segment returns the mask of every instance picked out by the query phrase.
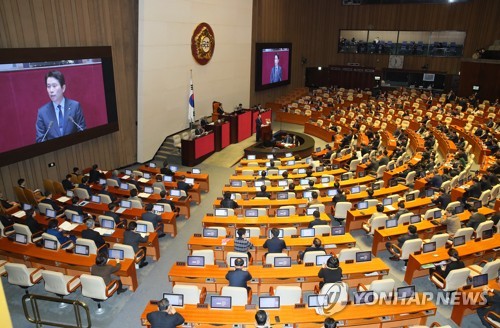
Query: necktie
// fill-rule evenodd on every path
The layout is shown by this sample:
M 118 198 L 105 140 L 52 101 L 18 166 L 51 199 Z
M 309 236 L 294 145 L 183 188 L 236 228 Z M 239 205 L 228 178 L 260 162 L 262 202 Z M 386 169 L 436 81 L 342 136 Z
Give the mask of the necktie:
M 59 105 L 57 106 L 58 110 L 58 119 L 60 135 L 61 135 L 62 137 L 64 128 L 63 121 L 63 115 L 61 105 Z

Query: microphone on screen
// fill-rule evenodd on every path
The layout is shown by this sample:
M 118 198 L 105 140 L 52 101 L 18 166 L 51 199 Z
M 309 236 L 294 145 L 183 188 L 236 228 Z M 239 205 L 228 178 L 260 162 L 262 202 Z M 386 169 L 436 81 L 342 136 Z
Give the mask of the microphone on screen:
M 53 124 L 53 121 L 50 121 L 47 129 L 41 141 L 42 142 L 44 142 L 47 135 L 51 128 Z

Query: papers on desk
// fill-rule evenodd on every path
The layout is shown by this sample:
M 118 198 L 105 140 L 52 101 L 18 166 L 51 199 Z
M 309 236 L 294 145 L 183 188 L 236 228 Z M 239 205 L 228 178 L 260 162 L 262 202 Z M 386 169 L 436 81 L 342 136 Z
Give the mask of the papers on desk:
M 137 180 L 142 183 L 146 183 L 149 182 L 149 179 L 144 178 L 141 178 Z
M 101 235 L 112 235 L 115 231 L 114 229 L 98 228 L 94 228 L 93 230 L 97 232 Z
M 114 212 L 120 214 L 124 212 L 126 209 L 127 208 L 119 208 Z
M 128 175 L 124 175 L 120 178 L 123 179 L 130 179 L 130 176 Z
M 430 264 L 425 264 L 420 267 L 423 269 L 428 269 L 433 268 L 435 267 L 434 263 L 428 263 Z
M 466 184 L 465 185 L 459 186 L 459 188 L 466 189 L 470 188 L 470 185 Z
M 148 236 L 150 234 L 148 233 L 140 233 L 141 237 L 144 238 Z
M 364 276 L 368 277 L 372 276 L 376 276 L 380 274 L 376 271 L 375 272 L 365 273 Z
M 67 221 L 64 221 L 63 223 L 59 225 L 59 228 L 66 231 L 71 231 L 77 227 L 79 225 L 75 223 L 71 223 Z
M 384 207 L 388 208 L 387 209 L 392 211 L 397 210 L 393 207 L 395 206 L 389 205 Z
M 227 243 L 232 239 L 230 238 L 223 238 L 221 242 L 221 245 L 227 245 Z
M 62 196 L 58 198 L 57 197 L 57 201 L 62 202 L 60 203 L 64 203 L 70 200 L 70 198 L 66 196 Z
M 144 193 L 146 192 L 142 192 L 138 194 L 139 197 L 143 198 L 147 198 L 152 194 Z
M 25 216 L 26 214 L 26 212 L 21 210 L 22 211 L 18 211 L 13 214 L 12 215 L 17 218 L 21 218 Z
M 335 244 L 328 244 L 323 247 L 326 249 L 338 248 L 337 247 L 337 245 Z

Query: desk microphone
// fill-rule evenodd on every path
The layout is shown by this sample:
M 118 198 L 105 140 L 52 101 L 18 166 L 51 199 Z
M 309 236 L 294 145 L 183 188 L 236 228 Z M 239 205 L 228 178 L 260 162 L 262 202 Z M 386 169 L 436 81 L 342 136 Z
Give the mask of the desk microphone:
M 47 129 L 41 141 L 42 142 L 44 142 L 47 135 L 51 128 L 53 124 L 53 121 L 50 121 Z
M 75 121 L 72 116 L 68 116 L 68 119 L 72 121 L 72 123 L 76 125 L 80 131 L 81 131 L 85 130 L 77 123 Z

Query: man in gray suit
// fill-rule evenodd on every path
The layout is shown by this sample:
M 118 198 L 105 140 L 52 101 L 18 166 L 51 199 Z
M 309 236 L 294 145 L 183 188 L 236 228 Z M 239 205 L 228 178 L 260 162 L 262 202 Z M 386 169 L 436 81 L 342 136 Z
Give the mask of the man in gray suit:
M 274 59 L 274 65 L 271 70 L 270 75 L 270 83 L 273 83 L 282 81 L 282 68 L 283 67 L 279 66 L 279 55 L 276 53 L 275 52 Z
M 79 102 L 64 97 L 64 93 L 66 89 L 65 79 L 63 74 L 58 71 L 51 71 L 46 74 L 45 78 L 48 95 L 51 101 L 39 108 L 36 123 L 36 142 L 42 142 L 85 130 L 86 126 L 85 120 Z
M 152 223 L 154 228 L 157 229 L 159 226 L 158 233 L 159 233 L 158 238 L 164 237 L 165 236 L 163 223 L 162 220 L 161 216 L 157 215 L 158 214 L 153 213 L 153 204 L 149 203 L 148 203 L 145 208 L 146 212 L 142 214 L 141 219 Z

